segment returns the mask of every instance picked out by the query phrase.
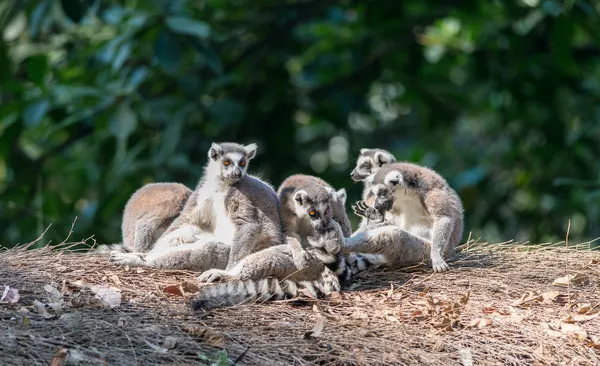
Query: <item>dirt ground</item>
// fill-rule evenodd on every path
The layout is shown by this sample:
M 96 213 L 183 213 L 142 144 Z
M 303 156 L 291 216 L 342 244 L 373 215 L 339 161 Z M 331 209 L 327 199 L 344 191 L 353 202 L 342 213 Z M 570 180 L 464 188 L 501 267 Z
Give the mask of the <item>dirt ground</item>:
M 434 274 L 427 268 L 417 267 L 401 270 L 374 270 L 360 274 L 342 293 L 323 300 L 307 298 L 259 304 L 249 304 L 203 313 L 191 312 L 188 300 L 197 289 L 193 272 L 115 267 L 105 257 L 44 248 L 32 250 L 16 249 L 0 251 L 0 349 L 2 365 L 80 365 L 97 364 L 120 365 L 234 365 L 597 365 L 600 357 L 600 294 L 599 290 L 600 252 L 589 249 L 589 243 L 567 248 L 564 244 L 529 246 L 509 243 L 489 244 L 469 244 L 463 247 L 459 258 L 448 273 Z

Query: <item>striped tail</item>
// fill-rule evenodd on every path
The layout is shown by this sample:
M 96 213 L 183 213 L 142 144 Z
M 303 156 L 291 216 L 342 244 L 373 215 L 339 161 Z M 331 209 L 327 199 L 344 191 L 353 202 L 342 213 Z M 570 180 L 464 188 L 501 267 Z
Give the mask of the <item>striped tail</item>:
M 273 278 L 267 278 L 256 280 L 235 281 L 202 288 L 199 295 L 192 300 L 191 305 L 194 310 L 207 310 L 216 308 L 291 298 L 297 296 L 301 290 L 306 290 L 313 298 L 319 298 L 330 294 L 341 289 L 337 276 L 326 269 L 318 280 L 310 281 L 302 281 L 280 280 Z
M 367 254 L 349 253 L 345 258 L 346 265 L 351 276 L 370 268 L 377 268 L 389 264 L 384 255 L 378 254 Z

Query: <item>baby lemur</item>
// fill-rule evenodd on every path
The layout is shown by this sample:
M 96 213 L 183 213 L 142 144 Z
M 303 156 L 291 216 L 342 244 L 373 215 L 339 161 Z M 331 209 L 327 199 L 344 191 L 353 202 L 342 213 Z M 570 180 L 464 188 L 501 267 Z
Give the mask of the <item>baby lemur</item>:
M 350 174 L 353 181 L 357 182 L 362 181 L 364 184 L 362 199 L 367 206 L 372 206 L 375 200 L 375 196 L 371 191 L 371 187 L 373 179 L 378 170 L 384 165 L 396 162 L 396 158 L 388 151 L 381 149 L 373 149 L 363 148 L 361 150 L 355 167 Z M 365 230 L 369 220 L 363 216 L 356 232 Z M 355 210 L 355 205 L 353 205 L 351 209 Z
M 225 280 L 230 282 L 202 288 L 199 295 L 192 302 L 193 310 L 208 309 L 224 306 L 237 305 L 250 300 L 264 301 L 296 296 L 300 289 L 305 289 L 314 297 L 320 297 L 341 289 L 338 277 L 327 265 L 335 262 L 342 246 L 344 238 L 340 226 L 334 221 L 330 221 L 327 225 L 309 234 L 306 238 L 306 261 L 300 268 L 295 258 L 298 243 L 290 244 L 295 238 L 291 237 L 287 244 L 273 246 L 251 254 L 243 259 L 229 271 L 212 269 L 203 273 L 198 279 L 203 282 L 213 282 L 219 280 Z
M 173 222 L 148 253 L 126 253 L 112 252 L 111 259 L 119 264 L 140 265 L 169 269 L 184 269 L 202 271 L 212 268 L 232 268 L 241 259 L 254 252 L 270 246 L 283 243 L 277 196 L 273 187 L 256 177 L 246 174 L 248 163 L 255 155 L 257 147 L 254 143 L 246 146 L 234 143 L 213 143 L 208 153 L 208 160 L 204 173 L 197 186 L 186 202 L 178 217 Z
M 432 170 L 412 163 L 401 162 L 399 163 L 387 164 L 380 168 L 372 180 L 370 191 L 375 195 L 375 201 L 371 210 L 369 206 L 364 204 L 359 205 L 359 212 L 363 209 L 365 216 L 375 219 L 380 212 L 383 216 L 380 223 L 376 223 L 367 231 L 357 233 L 345 240 L 344 250 L 351 252 L 383 254 L 388 264 L 402 264 L 417 263 L 424 260 L 430 262 L 435 273 L 450 269 L 445 259 L 452 257 L 462 237 L 463 229 L 463 206 L 458 195 L 439 174 Z

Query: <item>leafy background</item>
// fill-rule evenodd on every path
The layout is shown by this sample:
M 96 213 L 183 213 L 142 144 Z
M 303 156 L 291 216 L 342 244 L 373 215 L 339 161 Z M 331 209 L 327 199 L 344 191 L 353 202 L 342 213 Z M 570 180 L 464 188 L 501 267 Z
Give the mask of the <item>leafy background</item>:
M 459 1 L 247 0 L 150 1 L 26 0 L 0 2 L 0 234 L 4 247 L 29 242 L 51 225 L 44 239 L 59 243 L 66 237 L 76 216 L 72 240 L 93 236 L 100 242 L 119 242 L 121 212 L 132 191 L 151 181 L 180 181 L 192 187 L 200 176 L 210 141 L 258 142 L 260 150 L 250 169 L 277 185 L 292 172 L 315 174 L 349 191 L 350 201 L 358 199 L 362 187 L 348 178 L 360 147 L 388 148 L 400 159 L 414 161 L 437 169 L 461 195 L 466 209 L 466 233 L 489 241 L 513 239 L 537 242 L 564 239 L 567 221 L 571 219 L 571 239 L 589 240 L 600 236 L 600 147 L 600 3 L 582 0 Z

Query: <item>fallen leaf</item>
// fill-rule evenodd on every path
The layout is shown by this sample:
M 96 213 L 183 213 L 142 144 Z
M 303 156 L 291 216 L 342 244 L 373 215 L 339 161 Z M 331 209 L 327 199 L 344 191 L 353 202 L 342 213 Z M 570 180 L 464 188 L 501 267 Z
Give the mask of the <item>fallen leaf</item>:
M 197 285 L 192 282 L 188 281 L 184 281 L 181 285 L 181 288 L 186 292 L 184 293 L 193 294 L 199 292 L 199 288 L 200 289 Z
M 387 319 L 392 322 L 399 323 L 400 323 L 400 320 L 397 318 L 393 316 L 388 316 Z
M 480 328 L 484 328 L 484 327 L 492 325 L 493 321 L 491 319 L 485 318 L 478 318 L 480 319 L 475 319 L 468 324 L 467 327 L 471 328 L 475 327 Z
M 44 290 L 49 293 L 49 297 L 51 301 L 57 301 L 61 299 L 62 299 L 62 295 L 58 289 L 48 284 L 44 286 Z
M 168 352 L 168 350 L 164 348 L 154 344 L 146 340 L 143 341 L 153 350 L 159 353 L 164 354 Z
M 573 321 L 582 323 L 593 319 L 599 316 L 600 316 L 600 313 L 594 313 L 596 314 L 586 315 L 580 315 L 582 314 L 573 315 L 572 318 Z
M 89 289 L 94 293 L 96 298 L 102 300 L 106 307 L 114 308 L 119 307 L 121 303 L 121 294 L 119 289 L 113 287 L 93 285 Z
M 543 299 L 545 300 L 549 300 L 551 301 L 555 299 L 559 296 L 560 296 L 560 292 L 556 291 L 550 291 L 542 294 Z
M 166 349 L 174 349 L 177 343 L 177 338 L 171 336 L 167 336 L 164 341 L 162 347 Z
M 583 304 L 578 304 L 577 307 L 577 313 L 580 314 L 586 314 L 591 311 L 592 307 L 591 304 L 587 303 Z
M 589 263 L 592 264 L 600 264 L 600 259 L 594 259 Z
M 571 274 L 561 277 L 560 277 L 553 281 L 553 285 L 562 286 L 577 285 L 581 285 L 588 282 L 588 277 L 582 274 L 578 273 L 576 274 Z
M 62 347 L 57 350 L 50 363 L 50 366 L 61 366 L 65 364 L 66 358 L 68 354 L 68 349 Z
M 121 285 L 122 283 L 117 275 L 114 274 L 109 276 L 112 282 L 116 285 Z
M 317 298 L 315 294 L 314 294 L 307 288 L 303 288 L 298 290 L 298 291 L 307 297 L 314 299 L 316 299 Z
M 121 328 L 124 327 L 125 323 L 125 322 L 124 318 L 121 317 L 118 319 L 117 326 Z
M 5 286 L 2 296 L 0 298 L 0 303 L 17 303 L 20 298 L 20 295 L 17 289 L 9 287 L 10 286 L 6 285 Z
M 311 339 L 320 337 L 322 332 L 324 328 L 325 321 L 325 317 L 319 317 L 319 318 L 315 324 L 311 331 L 305 333 L 304 336 L 305 339 Z
M 575 324 L 563 322 L 560 325 L 561 332 L 565 333 L 569 335 L 573 335 L 577 338 L 581 340 L 585 340 L 587 337 L 587 332 L 581 328 L 582 327 L 577 324 Z
M 473 364 L 472 351 L 468 348 L 462 348 L 464 349 L 459 349 L 458 353 L 459 353 L 462 363 L 461 361 L 462 366 L 472 366 Z
M 168 285 L 162 290 L 166 293 L 168 293 L 172 295 L 180 296 L 184 296 L 184 290 L 183 290 L 181 285 Z
M 187 333 L 191 335 L 201 342 L 211 347 L 220 348 L 224 346 L 224 338 L 222 334 L 216 332 L 209 328 L 204 327 L 190 326 L 185 326 L 181 328 Z
M 535 292 L 529 291 L 520 296 L 522 297 L 511 304 L 514 306 L 528 305 L 532 302 L 537 301 L 539 301 L 543 299 L 542 295 L 539 294 Z
M 464 306 L 463 307 L 468 303 L 470 295 L 470 291 L 465 294 L 466 295 L 461 296 L 461 298 L 459 300 L 460 305 Z

